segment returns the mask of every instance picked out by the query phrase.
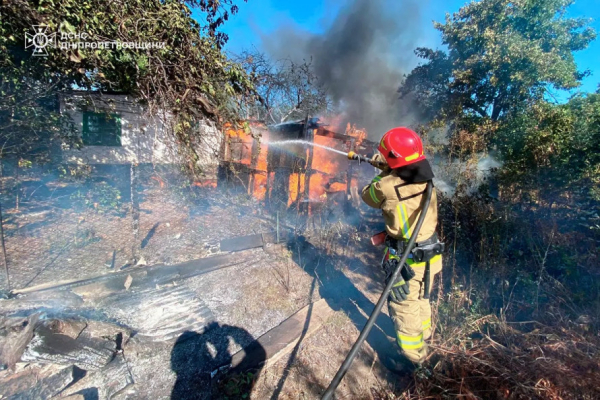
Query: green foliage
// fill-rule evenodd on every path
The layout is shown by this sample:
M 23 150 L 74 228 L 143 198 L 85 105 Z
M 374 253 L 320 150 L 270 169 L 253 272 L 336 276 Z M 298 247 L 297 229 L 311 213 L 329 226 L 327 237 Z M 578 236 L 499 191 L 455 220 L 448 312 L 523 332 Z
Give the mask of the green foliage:
M 571 89 L 579 86 L 581 80 L 588 72 L 578 72 L 572 53 L 584 49 L 595 37 L 595 32 L 588 26 L 589 20 L 566 18 L 566 11 L 572 0 L 484 0 L 470 3 L 451 16 L 447 15 L 445 24 L 436 23 L 435 27 L 442 33 L 443 42 L 448 48 L 448 52 L 419 48 L 415 53 L 427 62 L 417 67 L 410 73 L 400 91 L 403 96 L 412 94 L 429 116 L 452 120 L 463 116 L 490 117 L 494 122 L 502 116 L 526 106 L 528 100 L 541 98 L 549 85 L 559 89 Z
M 0 25 L 0 140 L 10 146 L 3 146 L 4 154 L 20 154 L 46 148 L 50 140 L 56 138 L 67 139 L 76 144 L 78 135 L 68 117 L 58 112 L 58 95 L 75 87 L 91 91 L 97 90 L 131 94 L 143 101 L 151 112 L 163 110 L 174 114 L 174 134 L 187 149 L 192 163 L 196 156 L 193 147 L 195 140 L 189 122 L 206 117 L 221 121 L 236 120 L 236 96 L 252 92 L 252 86 L 242 68 L 229 60 L 221 50 L 228 37 L 217 30 L 237 9 L 231 0 L 193 0 L 109 1 L 95 0 L 82 2 L 74 0 L 59 1 L 49 0 L 35 1 L 7 0 L 0 7 L 2 18 Z M 87 34 L 86 42 L 104 42 L 108 41 L 165 43 L 163 48 L 87 48 L 67 49 L 47 47 L 48 57 L 33 57 L 30 49 L 25 49 L 25 35 L 32 32 L 32 25 L 46 25 L 49 33 Z M 198 9 L 206 19 L 202 25 L 192 18 L 192 8 Z
M 59 179 L 67 181 L 84 181 L 90 177 L 92 172 L 92 166 L 85 164 L 60 164 L 55 168 L 57 168 Z
M 219 385 L 222 389 L 220 392 L 224 399 L 248 399 L 257 376 L 251 372 L 243 372 L 245 373 L 234 374 L 226 377 Z
M 253 119 L 264 121 L 268 123 L 280 123 L 289 120 L 301 119 L 308 115 L 322 115 L 331 109 L 331 100 L 328 95 L 326 85 L 320 81 L 316 74 L 311 60 L 306 60 L 300 63 L 290 60 L 271 61 L 265 54 L 258 51 L 245 51 L 237 59 L 252 78 L 257 94 L 261 97 L 256 101 L 251 101 L 245 106 L 247 114 Z
M 86 191 L 79 190 L 71 195 L 71 201 L 77 204 L 82 205 L 95 210 L 99 213 L 106 213 L 119 211 L 122 205 L 121 196 L 121 191 L 105 182 L 101 182 L 92 186 Z
M 587 198 L 598 201 L 598 188 L 600 184 L 600 93 L 572 98 L 567 104 L 555 105 L 543 101 L 534 104 L 527 110 L 511 117 L 498 132 L 496 143 L 506 161 L 502 176 L 505 183 L 518 185 L 522 188 L 530 188 L 544 182 L 545 189 L 540 195 L 545 198 L 569 191 L 579 198 Z

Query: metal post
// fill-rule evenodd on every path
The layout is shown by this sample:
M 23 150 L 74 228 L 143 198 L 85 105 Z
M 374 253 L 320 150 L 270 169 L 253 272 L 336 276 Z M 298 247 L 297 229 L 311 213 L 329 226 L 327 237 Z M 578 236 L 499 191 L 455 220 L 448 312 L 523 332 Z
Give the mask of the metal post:
M 5 269 L 6 278 L 7 286 L 7 291 L 10 291 L 11 287 L 10 284 L 10 280 L 8 267 L 6 251 L 5 244 L 3 227 L 2 212 L 1 202 L 0 204 L 0 239 L 2 250 L 3 261 Z
M 277 210 L 276 215 L 276 240 L 278 244 L 280 240 L 279 229 L 279 213 Z

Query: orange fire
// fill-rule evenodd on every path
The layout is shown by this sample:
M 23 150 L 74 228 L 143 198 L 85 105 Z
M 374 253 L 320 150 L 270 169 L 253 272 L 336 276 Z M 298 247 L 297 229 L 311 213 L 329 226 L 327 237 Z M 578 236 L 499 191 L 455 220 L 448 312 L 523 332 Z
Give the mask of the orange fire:
M 267 189 L 272 192 L 275 177 L 273 172 L 268 173 L 268 146 L 264 140 L 269 140 L 269 130 L 264 124 L 250 123 L 251 129 L 234 129 L 230 126 L 225 129 L 227 143 L 225 147 L 224 160 L 248 166 L 248 194 L 261 201 L 271 196 Z M 288 179 L 288 207 L 302 200 L 317 201 L 325 201 L 328 193 L 347 191 L 347 181 L 348 160 L 343 155 L 334 153 L 315 146 L 312 150 L 312 164 L 305 167 L 307 172 L 291 167 Z M 355 140 L 340 139 L 340 135 L 330 128 L 335 127 L 337 132 L 341 131 L 342 117 L 332 118 L 326 129 L 320 128 L 314 131 L 313 138 L 315 143 L 337 149 L 345 152 L 350 150 L 351 141 L 358 146 L 366 137 L 366 132 L 348 123 L 344 131 L 346 136 Z M 308 198 L 305 199 L 306 172 L 310 176 L 308 183 Z M 309 159 L 307 150 L 305 155 L 295 154 L 299 158 Z M 354 179 L 351 184 L 356 184 Z
M 206 179 L 204 180 L 196 181 L 192 183 L 192 186 L 195 187 L 207 187 L 216 188 L 217 186 L 217 181 L 214 179 Z
M 259 200 L 264 200 L 266 195 L 267 185 L 267 154 L 268 152 L 266 144 L 261 144 L 259 152 L 256 161 L 256 171 L 260 171 L 254 174 L 254 178 L 253 193 L 254 197 Z M 267 134 L 267 131 L 263 132 L 263 135 Z
M 235 129 L 229 124 L 225 126 L 225 132 L 227 139 L 229 142 L 229 154 L 224 155 L 227 157 L 236 159 L 239 164 L 250 165 L 252 161 L 252 149 L 254 138 L 246 132 L 245 128 Z
M 313 154 L 312 165 L 313 173 L 310 178 L 309 195 L 310 200 L 317 200 L 322 198 L 326 191 L 333 191 L 327 186 L 336 185 L 339 187 L 338 183 L 331 182 L 336 176 L 338 177 L 342 174 L 344 179 L 348 164 L 348 160 L 343 156 L 315 146 L 313 149 Z M 330 137 L 315 135 L 314 142 L 323 145 L 333 148 L 340 148 L 340 141 Z M 346 190 L 346 184 L 341 184 L 345 187 L 341 190 Z
M 323 122 L 325 126 L 322 130 L 327 131 L 332 133 L 336 132 L 340 132 L 344 131 L 344 134 L 353 138 L 355 138 L 355 146 L 359 146 L 367 137 L 366 130 L 359 128 L 354 124 L 348 122 L 344 124 L 344 121 L 348 118 L 344 115 L 340 114 L 335 116 L 331 116 L 324 118 Z
M 347 135 L 355 138 L 355 142 L 356 146 L 358 146 L 367 138 L 367 134 L 365 130 L 357 128 L 356 126 L 349 123 L 348 122 L 345 133 Z
M 299 190 L 299 183 L 300 174 L 298 173 L 294 173 L 289 176 L 289 188 L 288 207 L 292 205 L 298 198 Z
M 347 184 L 339 182 L 334 182 L 336 183 L 331 184 L 329 188 L 330 193 L 331 192 L 346 191 L 347 187 Z

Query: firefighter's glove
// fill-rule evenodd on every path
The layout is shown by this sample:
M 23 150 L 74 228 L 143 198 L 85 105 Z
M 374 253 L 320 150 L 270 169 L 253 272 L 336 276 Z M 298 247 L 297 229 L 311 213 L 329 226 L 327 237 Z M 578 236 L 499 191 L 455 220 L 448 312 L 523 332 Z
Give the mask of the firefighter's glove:
M 393 285 L 389 295 L 389 300 L 396 303 L 399 303 L 407 299 L 407 297 L 410 292 L 407 281 L 413 278 L 415 274 L 411 267 L 406 264 L 404 264 L 399 275 Z M 385 261 L 383 266 L 386 273 L 386 278 L 385 283 L 387 285 L 399 262 L 398 258 L 391 258 Z
M 405 263 L 401 271 L 401 275 L 405 281 L 408 281 L 415 277 L 416 273 L 415 272 L 411 266 Z
M 385 158 L 380 154 L 375 154 L 371 159 L 370 164 L 379 169 L 383 171 L 390 171 L 390 168 Z
M 392 274 L 399 262 L 399 260 L 396 255 L 395 257 L 391 257 L 385 261 L 384 260 L 383 267 L 384 271 L 386 274 L 386 276 L 390 276 Z M 413 268 L 409 265 L 405 263 L 400 272 L 400 274 L 405 281 L 408 281 L 415 277 L 416 274 Z
M 391 290 L 389 296 L 389 300 L 393 302 L 398 304 L 407 299 L 410 292 L 408 284 L 404 279 L 400 277 L 394 285 Z

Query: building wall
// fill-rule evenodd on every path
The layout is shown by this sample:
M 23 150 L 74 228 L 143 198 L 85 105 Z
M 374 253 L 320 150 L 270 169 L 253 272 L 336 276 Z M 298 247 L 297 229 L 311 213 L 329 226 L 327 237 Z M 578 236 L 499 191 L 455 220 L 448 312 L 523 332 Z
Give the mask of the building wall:
M 85 146 L 80 149 L 62 149 L 62 161 L 68 163 L 108 164 L 152 163 L 157 164 L 176 164 L 182 161 L 178 153 L 177 143 L 167 130 L 169 115 L 151 117 L 146 114 L 143 108 L 132 101 L 131 97 L 123 95 L 105 95 L 76 94 L 66 98 L 61 98 L 61 111 L 69 114 L 82 135 L 83 131 L 83 115 L 82 102 L 87 103 L 87 110 L 99 112 L 109 111 L 120 116 L 121 120 L 121 146 Z M 207 122 L 200 125 L 197 129 L 202 142 L 197 151 L 200 155 L 199 166 L 205 169 L 214 169 L 218 164 L 218 155 L 222 140 L 222 134 Z

